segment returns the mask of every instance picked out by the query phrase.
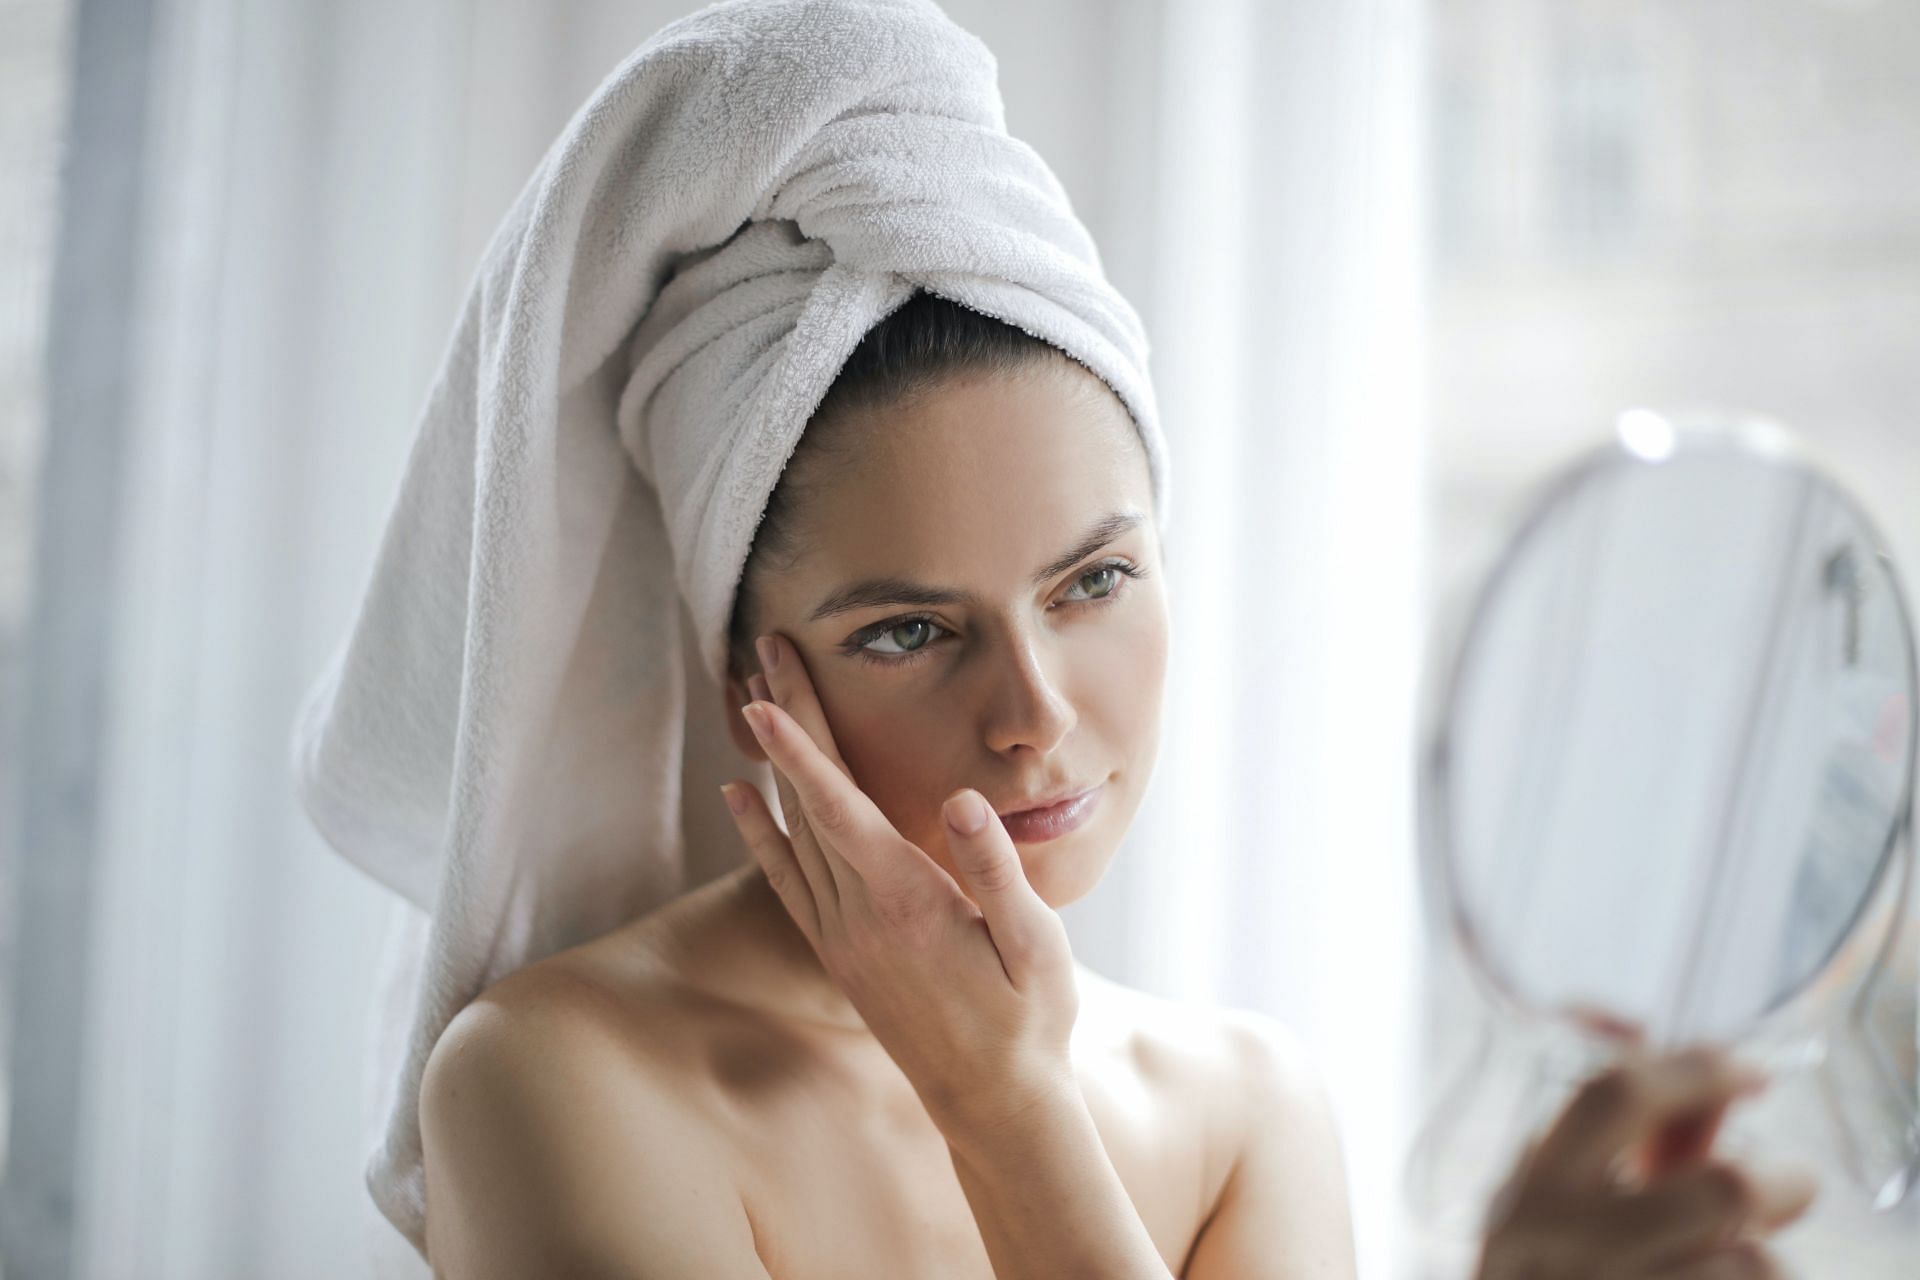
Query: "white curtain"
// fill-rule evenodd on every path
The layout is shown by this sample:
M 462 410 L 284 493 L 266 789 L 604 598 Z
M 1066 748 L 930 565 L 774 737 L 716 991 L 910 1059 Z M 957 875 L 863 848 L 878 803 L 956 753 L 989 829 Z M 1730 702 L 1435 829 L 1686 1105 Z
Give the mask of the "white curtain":
M 327 1278 L 370 1273 L 369 1242 L 410 1258 L 364 1195 L 364 1014 L 393 903 L 328 850 L 293 807 L 284 747 L 296 699 L 349 622 L 439 349 L 485 236 L 571 110 L 631 47 L 690 3 L 589 3 L 158 0 L 147 188 L 124 493 L 122 626 L 115 636 L 87 1024 L 76 1276 Z M 1145 314 L 1177 474 L 1170 571 L 1176 646 L 1160 760 L 1143 815 L 1108 880 L 1067 915 L 1081 958 L 1119 980 L 1175 998 L 1265 1009 L 1300 1032 L 1329 1082 L 1344 1130 L 1364 1276 L 1403 1275 L 1397 1169 L 1409 1131 L 1417 948 L 1409 782 L 1420 624 L 1422 461 L 1416 119 L 1421 48 L 1416 0 L 949 0 L 948 10 L 999 54 L 1011 128 L 1052 161 L 1102 248 L 1111 277 Z
M 1156 780 L 1128 850 L 1088 907 L 1112 912 L 1124 931 L 1113 951 L 1121 977 L 1171 996 L 1267 1010 L 1301 1033 L 1329 1083 L 1344 1133 L 1362 1275 L 1400 1273 L 1398 1167 L 1408 1132 L 1417 918 L 1411 838 L 1411 742 L 1420 619 L 1421 462 L 1416 117 L 1419 56 L 1414 4 L 1186 0 L 1162 14 L 1146 74 L 1159 85 L 1155 148 L 1128 160 L 1148 199 L 1130 212 L 1148 273 L 1142 298 L 1177 469 L 1169 571 L 1176 625 L 1164 736 Z

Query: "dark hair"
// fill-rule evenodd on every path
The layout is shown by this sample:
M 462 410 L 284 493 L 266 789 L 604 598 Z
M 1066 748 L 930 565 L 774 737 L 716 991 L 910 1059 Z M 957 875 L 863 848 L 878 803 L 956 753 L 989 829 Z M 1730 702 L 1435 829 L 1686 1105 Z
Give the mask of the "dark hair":
M 754 602 L 752 584 L 758 568 L 791 565 L 802 552 L 793 535 L 792 518 L 812 486 L 796 476 L 801 455 L 829 455 L 848 447 L 830 427 L 846 411 L 901 403 L 926 392 L 950 376 L 967 372 L 1013 373 L 1046 358 L 1073 359 L 1056 346 L 1006 322 L 922 289 L 875 325 L 849 356 L 803 432 L 800 443 L 771 494 L 747 557 L 729 624 L 729 648 L 735 668 L 744 673 L 757 668 L 752 658 Z

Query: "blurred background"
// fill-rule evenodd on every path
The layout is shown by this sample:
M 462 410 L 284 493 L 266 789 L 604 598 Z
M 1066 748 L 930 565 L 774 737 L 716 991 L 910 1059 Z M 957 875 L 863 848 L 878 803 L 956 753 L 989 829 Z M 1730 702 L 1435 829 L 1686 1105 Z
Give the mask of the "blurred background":
M 1458 1277 L 1467 1264 L 1403 1207 L 1401 1163 L 1437 1082 L 1479 1033 L 1485 1010 L 1419 912 L 1412 764 L 1429 639 L 1541 476 L 1638 404 L 1752 409 L 1792 423 L 1878 518 L 1910 580 L 1919 570 L 1920 259 L 1920 6 L 1879 0 L 946 0 L 945 9 L 997 53 L 1009 127 L 1051 162 L 1100 247 L 1107 274 L 1144 315 L 1175 468 L 1170 574 L 1176 634 L 1161 758 L 1142 814 L 1106 881 L 1066 913 L 1079 958 L 1114 978 L 1170 997 L 1267 1010 L 1302 1033 L 1331 1085 L 1346 1143 L 1363 1276 Z M 294 706 L 351 620 L 434 368 L 484 241 L 570 113 L 635 45 L 696 5 L 670 0 L 0 0 L 0 1095 L 0 1268 L 8 1280 L 343 1276 L 400 1273 L 409 1252 L 363 1192 L 371 1085 L 361 1075 L 371 983 L 398 902 L 327 849 L 293 802 L 286 753 Z M 1875 1218 L 1837 1182 L 1785 1244 L 1807 1276 L 1912 1277 L 1920 1263 L 1920 1204 Z M 1891 1043 L 1913 1046 L 1913 1000 L 1890 1002 Z

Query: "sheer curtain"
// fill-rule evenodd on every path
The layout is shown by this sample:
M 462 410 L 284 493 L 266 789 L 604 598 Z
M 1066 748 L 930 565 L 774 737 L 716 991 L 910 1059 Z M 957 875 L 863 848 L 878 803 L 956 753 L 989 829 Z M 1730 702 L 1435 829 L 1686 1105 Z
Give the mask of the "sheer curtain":
M 1144 207 L 1128 205 L 1149 271 L 1142 297 L 1177 462 L 1169 570 L 1176 622 L 1161 762 L 1132 846 L 1088 908 L 1120 907 L 1115 969 L 1151 991 L 1271 1011 L 1301 1034 L 1328 1081 L 1344 1134 L 1363 1276 L 1395 1275 L 1400 1261 L 1397 1172 L 1407 1129 L 1416 934 L 1409 768 L 1420 618 L 1421 390 L 1416 127 L 1418 36 L 1414 4 L 1247 3 L 1170 5 L 1149 53 L 1160 102 L 1151 163 L 1121 166 L 1151 191 Z
M 69 1236 L 75 1277 L 337 1276 L 367 1273 L 370 1240 L 390 1259 L 411 1259 L 363 1193 L 363 1015 L 393 903 L 324 847 L 293 806 L 283 745 L 298 696 L 350 619 L 440 346 L 485 237 L 571 109 L 626 52 L 687 2 L 245 4 L 240 0 L 150 0 L 145 128 L 117 138 L 143 174 L 129 287 L 124 456 L 116 489 L 79 498 L 117 511 L 118 579 L 94 791 L 100 804 L 87 901 L 83 1056 L 75 1066 L 78 1159 L 70 1173 L 10 1169 L 11 1196 L 71 1192 L 75 1217 L 29 1228 Z M 999 55 L 1010 126 L 1054 164 L 1101 246 L 1111 277 L 1144 312 L 1177 473 L 1170 570 L 1176 646 L 1160 760 L 1141 819 L 1106 882 L 1066 913 L 1081 958 L 1119 980 L 1175 998 L 1263 1009 L 1297 1030 L 1326 1076 L 1344 1131 L 1364 1275 L 1402 1274 L 1397 1170 L 1409 1129 L 1417 945 L 1409 786 L 1410 735 L 1420 630 L 1422 457 L 1416 122 L 1421 32 L 1415 0 L 1051 0 L 948 0 L 947 9 Z M 128 7 L 81 0 L 83 15 Z

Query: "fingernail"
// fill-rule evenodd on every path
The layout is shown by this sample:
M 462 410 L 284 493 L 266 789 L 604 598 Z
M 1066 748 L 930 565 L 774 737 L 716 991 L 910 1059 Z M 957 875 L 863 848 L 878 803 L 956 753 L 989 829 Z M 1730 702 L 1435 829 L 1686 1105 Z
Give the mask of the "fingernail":
M 756 649 L 763 669 L 771 670 L 777 667 L 779 654 L 777 645 L 771 637 L 762 635 L 756 639 Z
M 1802 1165 L 1749 1162 L 1747 1166 L 1752 1183 L 1757 1187 L 1759 1195 L 1758 1217 L 1768 1226 L 1780 1225 L 1778 1220 L 1789 1215 L 1796 1216 L 1817 1199 L 1821 1189 L 1818 1175 L 1810 1168 Z
M 722 784 L 720 788 L 728 808 L 736 816 L 744 814 L 747 803 L 746 796 L 735 783 Z
M 749 726 L 760 736 L 764 736 L 769 728 L 765 704 L 756 700 L 745 705 L 742 709 Z
M 1814 1170 L 1805 1166 L 1795 1165 L 1779 1171 L 1779 1178 L 1783 1197 L 1794 1202 L 1810 1202 L 1819 1196 L 1820 1180 Z
M 953 828 L 962 834 L 974 834 L 983 828 L 989 815 L 987 806 L 977 792 L 967 791 L 950 798 L 944 807 L 946 819 Z

